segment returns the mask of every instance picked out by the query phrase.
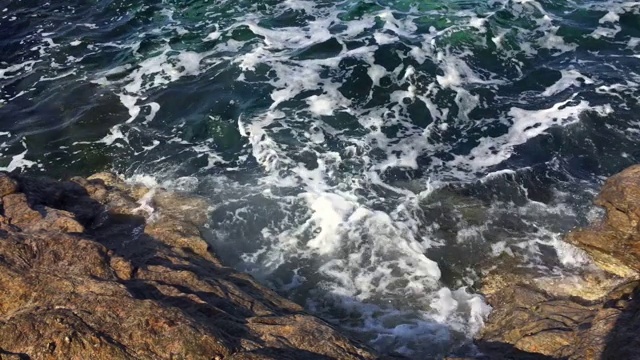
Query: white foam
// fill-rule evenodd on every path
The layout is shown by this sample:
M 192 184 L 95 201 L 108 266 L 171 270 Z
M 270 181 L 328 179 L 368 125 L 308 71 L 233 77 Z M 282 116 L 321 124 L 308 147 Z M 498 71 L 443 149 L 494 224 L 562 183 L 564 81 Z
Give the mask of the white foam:
M 511 256 L 514 256 L 513 252 L 508 246 L 505 240 L 491 244 L 492 256 L 496 257 L 500 256 L 503 252 Z
M 309 110 L 313 113 L 319 115 L 329 116 L 333 114 L 335 105 L 329 97 L 313 95 L 307 99 L 307 103 L 310 104 Z
M 137 184 L 141 184 L 151 189 L 156 187 L 159 186 L 159 182 L 155 176 L 151 175 L 137 173 L 129 177 L 125 177 L 121 176 L 122 179 L 129 183 Z
M 508 114 L 512 124 L 507 134 L 494 138 L 485 137 L 480 140 L 480 144 L 471 150 L 468 156 L 456 156 L 455 162 L 461 166 L 468 166 L 477 171 L 484 168 L 495 165 L 511 157 L 515 146 L 525 143 L 529 139 L 540 135 L 553 126 L 566 126 L 579 121 L 579 115 L 588 110 L 606 112 L 611 111 L 603 106 L 593 107 L 586 101 L 582 101 L 572 106 L 573 99 L 569 99 L 555 104 L 548 109 L 536 110 L 528 110 L 512 107 Z
M 137 202 L 139 206 L 131 211 L 134 213 L 144 213 L 148 219 L 153 220 L 155 213 L 155 209 L 153 206 L 153 197 L 156 191 L 155 188 L 151 188 L 148 192 L 141 197 Z
M 11 160 L 7 167 L 0 167 L 0 170 L 10 172 L 20 169 L 22 170 L 36 166 L 41 166 L 37 162 L 25 159 L 26 155 L 28 151 L 27 144 L 22 140 L 22 145 L 25 150 L 18 154 L 11 156 Z M 0 148 L 7 148 L 6 143 L 3 143 Z M 4 132 L 2 134 L 3 136 L 10 135 L 10 133 Z M 2 154 L 6 156 L 6 154 Z
M 130 118 L 125 122 L 129 123 L 136 119 L 141 110 L 141 106 L 137 106 L 138 97 L 136 96 L 128 95 L 124 94 L 120 94 L 119 97 L 121 102 L 128 110 Z M 106 144 L 109 145 L 114 142 L 112 140 L 110 143 Z
M 374 86 L 380 86 L 380 81 L 383 77 L 387 75 L 387 71 L 386 70 L 383 66 L 375 64 L 374 64 L 368 68 L 367 72 L 372 81 Z
M 17 64 L 15 64 L 5 68 L 0 68 L 0 79 L 6 79 L 13 78 L 14 76 L 7 74 L 16 73 L 21 70 L 27 72 L 32 71 L 34 65 L 38 62 L 34 60 L 30 60 Z
M 463 326 L 455 330 L 470 333 L 476 333 L 484 324 L 484 322 L 491 310 L 490 306 L 486 304 L 480 296 L 468 293 L 465 287 L 452 291 L 447 288 L 440 289 L 431 304 L 432 308 L 437 309 L 437 315 L 435 319 L 443 323 L 450 323 Z M 467 317 L 463 320 L 459 317 Z
M 591 264 L 592 262 L 588 255 L 582 250 L 562 240 L 560 235 L 554 234 L 552 238 L 551 244 L 557 252 L 558 258 L 563 265 L 567 267 L 582 268 Z
M 547 96 L 551 96 L 561 92 L 569 88 L 574 87 L 578 87 L 582 85 L 582 83 L 587 84 L 594 84 L 593 80 L 583 75 L 574 69 L 568 70 L 561 70 L 561 79 L 552 85 L 546 88 L 542 95 Z
M 599 27 L 593 31 L 590 35 L 590 36 L 594 38 L 599 39 L 603 37 L 613 38 L 618 33 L 622 30 L 620 26 L 614 26 L 614 28 L 603 27 Z
M 399 40 L 396 36 L 392 36 L 384 33 L 376 32 L 374 35 L 374 39 L 376 40 L 377 44 L 381 45 L 390 44 L 395 42 Z
M 316 6 L 315 2 L 311 1 L 297 0 L 286 0 L 282 3 L 282 7 L 286 9 L 299 10 L 303 10 L 307 12 L 308 13 L 312 13 L 313 10 Z
M 96 142 L 101 143 L 102 143 L 106 145 L 110 145 L 114 144 L 117 140 L 121 139 L 126 142 L 128 143 L 128 139 L 123 133 L 121 130 L 121 126 L 117 125 L 110 129 L 110 133 L 101 139 Z
M 619 21 L 619 17 L 620 18 L 618 13 L 611 11 L 610 11 L 602 17 L 599 21 L 600 24 L 610 23 L 614 23 Z
M 56 80 L 69 76 L 76 74 L 76 70 L 69 70 L 58 75 L 51 77 L 46 77 L 44 76 L 40 78 L 40 81 L 52 81 Z
M 210 33 L 205 37 L 204 41 L 214 41 L 219 39 L 222 34 L 222 33 L 218 31 L 215 31 Z

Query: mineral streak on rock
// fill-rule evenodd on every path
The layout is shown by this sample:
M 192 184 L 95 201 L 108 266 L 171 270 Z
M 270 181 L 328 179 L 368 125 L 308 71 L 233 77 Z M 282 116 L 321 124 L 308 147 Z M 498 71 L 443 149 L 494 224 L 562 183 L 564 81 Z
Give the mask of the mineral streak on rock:
M 377 357 L 363 346 L 345 337 L 323 321 L 305 313 L 300 306 L 281 297 L 249 276 L 222 266 L 200 235 L 199 228 L 207 219 L 207 204 L 200 199 L 129 185 L 112 175 L 106 173 L 64 182 L 0 174 L 0 194 L 2 198 L 2 214 L 0 218 L 0 359 L 345 359 L 373 359 Z

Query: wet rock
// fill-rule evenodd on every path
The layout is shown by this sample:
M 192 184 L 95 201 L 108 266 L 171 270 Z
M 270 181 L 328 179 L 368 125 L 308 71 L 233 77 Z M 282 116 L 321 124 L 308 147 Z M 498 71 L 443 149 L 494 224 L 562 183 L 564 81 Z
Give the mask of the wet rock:
M 97 173 L 90 176 L 85 180 L 92 181 L 96 180 L 100 181 L 102 185 L 112 187 L 116 187 L 120 189 L 126 189 L 126 183 L 117 176 L 116 174 L 108 172 L 100 172 L 102 173 Z M 74 178 L 74 182 L 78 179 L 83 179 L 81 178 Z
M 174 193 L 162 190 L 158 190 L 153 193 L 152 200 L 154 206 L 164 209 L 166 215 L 170 215 L 172 217 L 183 221 L 187 221 L 200 226 L 204 224 L 207 220 L 207 215 L 209 204 L 203 199 L 192 197 L 187 197 L 178 193 Z
M 591 258 L 598 266 L 606 271 L 624 278 L 634 277 L 638 275 L 638 268 L 632 265 L 635 257 L 634 253 L 618 254 L 622 249 L 615 249 L 624 247 L 625 237 L 621 237 L 614 231 L 592 229 L 586 229 L 573 231 L 565 236 L 566 241 L 585 250 Z
M 5 173 L 0 173 L 0 197 L 2 197 L 18 192 L 19 189 L 17 181 L 16 181 L 7 174 Z
M 209 257 L 209 246 L 200 235 L 198 227 L 190 223 L 180 221 L 176 219 L 170 218 L 164 221 L 156 221 L 145 227 L 145 234 L 154 237 L 163 239 L 165 243 L 173 247 L 183 249 L 188 249 L 192 252 L 205 257 Z
M 640 344 L 637 335 L 640 330 L 640 282 L 637 278 L 640 271 L 640 166 L 634 166 L 608 179 L 595 202 L 606 210 L 606 216 L 602 221 L 588 228 L 573 231 L 566 236 L 567 241 L 585 251 L 599 268 L 587 268 L 574 275 L 558 277 L 542 276 L 534 271 L 508 262 L 502 262 L 484 277 L 482 290 L 493 309 L 485 327 L 475 341 L 488 359 L 511 358 L 519 359 L 531 356 L 545 356 L 550 359 L 640 359 Z
M 0 227 L 0 358 L 65 359 L 376 359 L 375 355 L 365 347 L 344 336 L 323 321 L 305 313 L 300 306 L 281 297 L 249 276 L 222 266 L 200 235 L 198 226 L 206 220 L 207 204 L 201 200 L 129 185 L 108 174 L 101 174 L 91 178 L 62 182 L 24 177 L 17 178 L 15 187 L 3 196 L 4 210 Z
M 487 325 L 482 331 L 480 337 L 485 342 L 506 343 L 521 351 L 556 357 L 564 356 L 569 352 L 567 348 L 575 341 L 575 329 L 591 315 L 590 308 L 565 300 L 555 300 L 547 294 L 537 289 L 523 285 L 516 285 L 507 287 L 494 294 L 489 302 L 495 308 L 490 316 Z
M 609 275 L 600 271 L 587 271 L 578 275 L 549 276 L 545 276 L 533 279 L 533 283 L 535 287 L 547 293 L 554 294 L 554 296 L 565 298 L 579 298 L 588 301 L 596 301 L 605 297 L 613 287 L 621 283 L 622 280 L 618 277 Z
M 123 191 L 129 196 L 137 201 L 143 197 L 150 189 L 140 184 L 128 184 L 120 178 L 115 174 L 107 172 L 103 172 L 92 175 L 86 179 L 95 184 L 96 183 L 102 184 L 105 186 Z
M 509 353 L 515 353 L 512 358 L 519 359 L 542 354 L 552 359 L 588 359 L 615 358 L 619 357 L 602 357 L 611 342 L 612 333 L 616 331 L 620 334 L 628 334 L 634 331 L 628 325 L 620 326 L 620 319 L 630 312 L 635 314 L 637 305 L 632 301 L 636 292 L 640 291 L 640 281 L 626 281 L 598 272 L 592 272 L 586 275 L 566 278 L 536 278 L 521 272 L 519 276 L 510 276 L 511 283 L 506 283 L 503 276 L 488 276 L 483 280 L 488 284 L 481 291 L 486 294 L 487 300 L 493 309 L 485 326 L 475 340 L 487 359 L 500 359 L 507 354 L 504 346 L 508 345 Z M 636 346 L 633 350 L 638 351 L 640 347 Z
M 629 168 L 613 176 L 607 180 L 602 190 L 594 202 L 606 210 L 606 215 L 602 222 L 589 228 L 571 232 L 566 236 L 567 241 L 585 250 L 599 266 L 608 271 L 623 277 L 630 277 L 637 276 L 640 268 L 640 164 Z
M 629 168 L 609 178 L 605 184 L 596 200 L 596 204 L 605 208 L 607 212 L 606 221 L 607 227 L 616 231 L 633 235 L 637 235 L 639 220 L 640 222 L 640 164 Z

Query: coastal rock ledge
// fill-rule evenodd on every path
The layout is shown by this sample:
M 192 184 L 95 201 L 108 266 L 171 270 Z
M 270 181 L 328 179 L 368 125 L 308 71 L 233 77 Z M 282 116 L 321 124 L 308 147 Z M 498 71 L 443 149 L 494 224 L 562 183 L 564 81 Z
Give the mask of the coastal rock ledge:
M 564 240 L 587 254 L 596 266 L 579 269 L 574 275 L 552 276 L 536 274 L 532 270 L 503 261 L 484 277 L 482 291 L 494 309 L 485 327 L 476 339 L 479 348 L 491 359 L 580 359 L 597 360 L 640 359 L 640 261 L 640 164 L 625 170 L 607 180 L 595 202 L 606 210 L 606 215 L 602 220 L 585 229 L 578 229 L 567 234 Z
M 364 346 L 349 339 L 321 320 L 305 313 L 301 307 L 259 284 L 251 277 L 222 265 L 201 237 L 199 229 L 206 219 L 207 205 L 204 201 L 173 193 L 126 184 L 111 174 L 103 173 L 87 178 L 75 178 L 64 182 L 1 173 L 0 192 L 2 207 L 0 218 L 0 359 L 324 359 L 374 359 L 378 357 Z

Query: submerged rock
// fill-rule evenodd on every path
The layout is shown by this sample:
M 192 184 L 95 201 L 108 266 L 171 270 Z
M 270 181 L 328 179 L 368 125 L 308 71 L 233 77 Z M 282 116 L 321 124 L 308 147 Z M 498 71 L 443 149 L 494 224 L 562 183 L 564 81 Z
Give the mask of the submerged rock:
M 595 203 L 606 210 L 605 219 L 589 228 L 577 230 L 567 234 L 566 240 L 586 252 L 600 269 L 584 269 L 582 273 L 574 276 L 561 278 L 541 277 L 529 270 L 519 269 L 512 264 L 504 263 L 485 276 L 482 290 L 494 310 L 476 341 L 485 358 L 494 359 L 512 358 L 567 359 L 640 359 L 640 339 L 637 335 L 640 330 L 640 282 L 638 278 L 640 267 L 640 166 L 633 166 L 610 178 L 605 184 Z
M 3 206 L 0 227 L 0 358 L 61 359 L 371 359 L 378 358 L 363 346 L 342 335 L 327 323 L 305 313 L 301 307 L 259 284 L 250 276 L 222 266 L 200 235 L 199 228 L 206 221 L 207 204 L 202 200 L 126 184 L 111 174 L 99 174 L 88 179 L 77 178 L 64 182 L 0 174 L 0 190 Z

